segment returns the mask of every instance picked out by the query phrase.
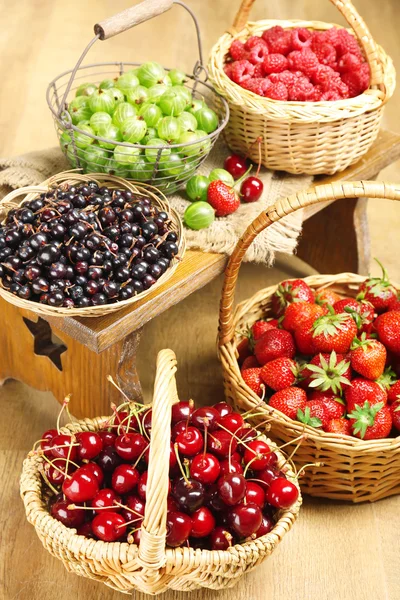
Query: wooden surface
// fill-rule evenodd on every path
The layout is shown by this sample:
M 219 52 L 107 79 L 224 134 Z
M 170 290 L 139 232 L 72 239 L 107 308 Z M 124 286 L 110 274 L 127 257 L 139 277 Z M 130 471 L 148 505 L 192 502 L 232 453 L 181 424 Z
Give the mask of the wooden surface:
M 217 600 L 349 600 L 398 600 L 400 595 L 398 535 L 400 506 L 399 498 L 391 498 L 372 505 L 354 506 L 306 500 L 297 523 L 271 558 L 231 590 L 218 593 L 206 591 L 189 595 L 172 593 L 162 596 L 162 600 Z M 4 25 L 0 35 L 0 74 L 0 153 L 10 155 L 55 145 L 55 134 L 44 98 L 47 83 L 61 71 L 71 68 L 91 36 L 93 23 L 129 6 L 130 0 L 68 0 L 19 0 L 13 3 L 0 0 L 0 17 Z M 43 430 L 54 426 L 58 406 L 50 393 L 37 392 L 17 382 L 8 382 L 0 391 L 3 424 L 0 430 L 0 532 L 0 598 L 6 600 L 116 600 L 124 597 L 102 586 L 71 575 L 42 548 L 33 530 L 25 521 L 22 504 L 18 498 L 18 476 L 24 455 Z M 177 353 L 180 368 L 177 378 L 182 397 L 211 402 L 222 397 L 220 368 L 215 357 L 218 306 L 221 284 L 221 276 L 144 326 L 138 364 L 145 396 L 149 400 L 153 381 L 155 356 L 159 349 L 169 346 Z M 90 62 L 124 59 L 133 61 L 160 60 L 167 65 L 191 69 L 197 57 L 191 21 L 178 6 L 168 13 L 95 47 Z M 396 230 L 399 225 L 398 207 L 389 201 L 379 203 L 371 201 L 368 206 L 373 256 L 381 257 L 395 281 L 400 279 Z M 354 0 L 380 44 L 400 63 L 400 15 L 398 0 Z M 305 18 L 342 22 L 328 0 L 256 0 L 251 18 Z M 199 18 L 206 53 L 223 30 L 231 24 L 239 4 L 238 0 L 186 0 Z M 307 272 L 307 267 L 293 259 L 288 263 L 279 257 L 277 268 L 269 270 L 251 265 L 244 265 L 239 282 L 238 301 L 285 277 Z M 400 131 L 398 92 L 386 109 L 384 127 Z M 398 163 L 385 170 L 384 177 L 399 180 Z M 147 600 L 145 596 L 135 593 L 134 600 Z

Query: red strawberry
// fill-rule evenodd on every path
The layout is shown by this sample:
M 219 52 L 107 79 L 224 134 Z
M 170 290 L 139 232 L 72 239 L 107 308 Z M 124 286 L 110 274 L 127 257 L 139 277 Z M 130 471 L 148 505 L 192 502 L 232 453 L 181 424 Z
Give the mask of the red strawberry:
M 314 333 L 313 324 L 305 321 L 294 331 L 294 335 L 295 341 L 298 351 L 302 354 L 307 355 L 311 355 L 315 354 L 314 337 Z
M 314 293 L 307 283 L 301 279 L 296 279 L 292 280 L 286 280 L 280 283 L 276 291 L 273 295 L 271 305 L 273 314 L 277 317 L 282 316 L 287 306 L 293 302 L 303 302 L 314 303 Z
M 356 406 L 363 406 L 366 401 L 372 406 L 379 403 L 386 404 L 387 400 L 387 393 L 375 382 L 360 378 L 352 379 L 352 385 L 345 390 L 345 396 L 348 413 L 354 410 Z
M 241 372 L 242 377 L 244 381 L 251 390 L 260 397 L 263 395 L 264 385 L 262 380 L 260 376 L 261 368 L 250 368 Z
M 260 366 L 255 356 L 252 355 L 245 358 L 243 362 L 241 367 L 241 371 L 243 371 L 250 368 L 259 368 Z
M 397 299 L 397 294 L 396 290 L 389 281 L 386 269 L 377 261 L 382 270 L 382 277 L 369 278 L 360 285 L 357 300 L 369 300 L 373 305 L 376 312 L 381 313 L 388 309 L 390 303 Z
M 270 406 L 278 410 L 287 416 L 292 419 L 297 419 L 297 410 L 305 410 L 307 399 L 306 393 L 301 388 L 295 387 L 290 387 L 279 391 L 272 395 L 269 401 Z
M 348 312 L 354 319 L 359 330 L 362 331 L 369 332 L 375 317 L 375 310 L 372 304 L 368 301 L 363 301 L 359 302 L 352 298 L 346 298 L 336 302 L 333 306 L 335 313 L 340 314 L 338 313 Z
M 400 402 L 394 402 L 390 407 L 393 425 L 399 432 L 400 430 Z
M 242 364 L 244 360 L 248 357 L 252 355 L 252 351 L 249 343 L 249 339 L 246 337 L 239 342 L 236 349 L 238 353 L 238 364 Z
M 317 400 L 312 400 L 307 402 L 304 411 L 299 410 L 297 414 L 297 420 L 303 423 L 312 427 L 325 429 L 327 426 L 330 419 L 328 412 L 325 406 L 321 401 Z
M 390 311 L 380 315 L 376 321 L 376 327 L 379 339 L 386 347 L 387 349 L 396 354 L 400 353 L 400 311 Z
M 233 213 L 240 207 L 240 199 L 234 190 L 223 182 L 219 180 L 214 180 L 209 185 L 207 193 L 207 199 L 210 205 L 215 209 L 215 213 L 217 217 L 223 217 Z
M 397 297 L 391 301 L 390 302 L 388 308 L 389 311 L 400 311 L 400 301 L 399 297 Z
M 284 357 L 293 358 L 296 351 L 292 335 L 288 331 L 277 329 L 270 329 L 255 343 L 254 353 L 259 363 L 263 365 L 277 358 Z
M 387 400 L 389 404 L 400 401 L 400 380 L 398 380 L 391 386 L 387 393 Z
M 375 380 L 376 383 L 387 393 L 389 389 L 393 386 L 396 381 L 397 377 L 395 372 L 394 371 L 391 367 L 392 366 L 388 366 L 384 371 L 382 375 Z
M 351 347 L 351 367 L 358 373 L 368 379 L 375 380 L 379 378 L 383 374 L 387 355 L 385 346 L 380 342 L 374 339 L 366 339 L 366 334 L 362 333 L 361 339 L 355 338 Z
M 357 327 L 352 317 L 345 312 L 340 314 L 330 314 L 320 317 L 313 325 L 313 340 L 314 346 L 317 352 L 330 352 L 334 350 L 338 353 L 344 354 L 348 352 L 352 342 L 357 333 Z
M 281 357 L 266 363 L 261 370 L 261 378 L 267 385 L 275 391 L 278 391 L 291 386 L 295 384 L 297 376 L 297 365 L 295 361 L 286 357 Z
M 367 400 L 363 406 L 356 406 L 354 410 L 349 415 L 352 431 L 354 436 L 366 440 L 381 439 L 389 436 L 392 426 L 392 417 L 390 408 L 382 403 L 378 403 L 372 406 Z
M 302 387 L 307 386 L 323 392 L 329 390 L 336 394 L 340 392 L 350 385 L 351 373 L 350 363 L 344 356 L 333 351 L 329 354 L 319 354 L 313 357 L 309 364 L 304 367 L 301 374 L 304 379 L 302 383 Z
M 271 319 L 266 321 L 262 320 L 257 321 L 252 325 L 251 330 L 252 335 L 254 342 L 261 338 L 264 333 L 269 330 L 277 327 L 279 322 L 275 319 Z
M 330 419 L 337 419 L 342 418 L 345 412 L 345 408 L 343 400 L 332 392 L 330 391 L 320 392 L 322 391 L 315 390 L 308 395 L 308 399 L 318 401 L 324 405 Z
M 316 303 L 322 305 L 327 304 L 332 306 L 342 298 L 337 293 L 332 290 L 328 288 L 319 291 L 318 290 L 316 294 L 315 301 Z
M 333 433 L 340 435 L 352 435 L 350 421 L 344 418 L 336 418 L 330 420 L 325 430 L 326 432 Z
M 306 302 L 293 302 L 287 306 L 281 325 L 287 331 L 293 332 L 305 322 L 312 324 L 317 318 L 327 313 L 326 309 L 320 306 Z

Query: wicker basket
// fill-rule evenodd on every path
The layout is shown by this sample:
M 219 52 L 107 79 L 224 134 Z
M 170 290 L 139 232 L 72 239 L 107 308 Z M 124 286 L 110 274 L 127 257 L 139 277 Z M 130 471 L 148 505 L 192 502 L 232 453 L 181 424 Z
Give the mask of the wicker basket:
M 304 431 L 308 434 L 293 457 L 297 469 L 308 463 L 323 462 L 322 466 L 307 468 L 302 479 L 302 490 L 310 495 L 354 502 L 374 501 L 400 492 L 400 437 L 368 441 L 363 441 L 353 437 L 322 432 L 293 420 L 264 403 L 260 404 L 260 399 L 243 381 L 237 359 L 236 347 L 240 336 L 235 332 L 255 322 L 268 312 L 271 296 L 278 289 L 276 285 L 261 290 L 251 298 L 241 303 L 233 314 L 234 293 L 240 265 L 246 250 L 257 235 L 272 223 L 297 210 L 314 204 L 346 198 L 372 197 L 400 200 L 400 185 L 371 182 L 350 182 L 318 186 L 307 192 L 302 192 L 280 201 L 259 216 L 247 229 L 231 257 L 226 270 L 220 310 L 219 335 L 219 354 L 222 364 L 226 397 L 240 409 L 247 410 L 257 405 L 257 410 L 272 416 L 272 428 L 269 435 L 276 441 L 286 443 L 296 438 Z M 331 287 L 343 296 L 355 296 L 358 284 L 366 278 L 350 273 L 335 275 L 315 275 L 304 279 L 314 289 Z
M 173 260 L 171 265 L 152 287 L 129 299 L 111 304 L 84 308 L 73 308 L 53 307 L 40 303 L 22 299 L 8 291 L 0 282 L 0 296 L 10 303 L 40 315 L 58 317 L 97 317 L 114 312 L 131 305 L 153 292 L 170 278 L 184 255 L 185 249 L 185 242 L 182 223 L 177 213 L 170 206 L 167 200 L 159 190 L 147 184 L 130 182 L 118 177 L 97 173 L 85 175 L 72 171 L 67 171 L 53 176 L 45 181 L 39 186 L 23 187 L 11 192 L 0 201 L 0 213 L 1 225 L 3 225 L 7 214 L 11 210 L 38 197 L 42 193 L 46 193 L 51 187 L 66 183 L 71 185 L 91 181 L 95 181 L 101 185 L 105 185 L 112 189 L 126 189 L 132 191 L 136 196 L 144 195 L 151 198 L 153 204 L 170 215 L 170 225 L 171 231 L 177 232 L 179 253 Z M 20 196 L 24 196 L 23 200 L 17 200 Z
M 224 133 L 228 144 L 233 150 L 249 156 L 258 163 L 258 146 L 253 143 L 261 135 L 262 164 L 270 169 L 287 171 L 291 173 L 330 174 L 343 170 L 360 159 L 368 150 L 378 134 L 384 105 L 393 94 L 395 86 L 395 71 L 390 57 L 374 42 L 366 25 L 355 9 L 350 0 L 331 0 L 348 22 L 361 45 L 371 70 L 370 88 L 362 94 L 354 98 L 332 102 L 281 102 L 262 97 L 242 88 L 229 79 L 223 69 L 229 48 L 234 39 L 246 40 L 251 35 L 261 35 L 263 31 L 276 25 L 286 28 L 304 27 L 313 30 L 327 30 L 335 25 L 313 21 L 279 21 L 265 20 L 247 23 L 249 13 L 254 0 L 243 0 L 232 28 L 220 38 L 212 50 L 209 66 L 210 77 L 217 91 L 227 99 L 230 107 L 230 119 Z
M 175 378 L 176 360 L 174 353 L 169 350 L 163 350 L 158 355 L 153 404 L 151 442 L 148 476 L 147 499 L 140 546 L 123 543 L 107 543 L 78 536 L 75 530 L 69 529 L 49 515 L 44 497 L 45 488 L 39 470 L 42 460 L 37 456 L 25 459 L 21 480 L 21 492 L 28 520 L 34 527 L 45 548 L 54 556 L 61 559 L 68 570 L 92 579 L 103 582 L 111 588 L 127 593 L 137 590 L 155 595 L 169 589 L 189 591 L 203 587 L 217 589 L 233 586 L 241 576 L 269 556 L 295 521 L 301 504 L 301 496 L 292 508 L 281 512 L 278 522 L 270 533 L 256 540 L 232 547 L 226 551 L 212 551 L 189 548 L 165 548 L 169 461 L 170 433 L 171 405 L 178 401 Z M 64 432 L 95 431 L 99 429 L 108 417 L 92 420 L 86 419 L 67 426 Z M 278 450 L 278 465 L 286 460 Z M 297 483 L 292 470 L 287 472 L 289 478 Z

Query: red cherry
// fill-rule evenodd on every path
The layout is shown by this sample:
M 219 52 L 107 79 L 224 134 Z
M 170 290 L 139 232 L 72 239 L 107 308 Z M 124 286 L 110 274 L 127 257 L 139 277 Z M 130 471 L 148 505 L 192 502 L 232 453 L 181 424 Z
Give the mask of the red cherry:
M 229 433 L 223 430 L 219 430 L 208 434 L 207 439 L 207 449 L 216 455 L 220 458 L 224 458 L 235 452 L 237 447 L 237 442 L 235 438 Z
M 279 478 L 279 473 L 271 468 L 268 468 L 260 472 L 257 472 L 257 479 L 258 483 L 262 482 L 264 483 L 260 485 L 266 484 L 263 487 L 267 488 L 274 480 Z
M 234 473 L 229 473 L 219 479 L 217 483 L 218 488 L 221 498 L 227 505 L 232 506 L 238 504 L 244 498 L 246 491 L 246 480 L 243 475 Z
M 85 510 L 79 509 L 80 508 L 69 509 L 68 506 L 72 503 L 67 500 L 59 500 L 52 505 L 50 513 L 52 517 L 53 517 L 62 523 L 67 527 L 72 528 L 76 528 L 83 524 L 85 520 Z
M 114 424 L 118 425 L 121 424 L 124 426 L 127 425 L 129 414 L 127 411 L 119 411 L 115 413 Z
M 214 403 L 213 408 L 216 409 L 219 413 L 222 418 L 228 414 L 231 414 L 233 411 L 232 407 L 225 402 L 220 402 L 215 404 Z
M 196 511 L 192 514 L 192 523 L 191 536 L 195 538 L 202 538 L 207 536 L 211 533 L 214 528 L 216 523 L 214 517 L 212 513 L 208 508 L 203 506 Z
M 230 512 L 228 519 L 231 526 L 234 531 L 240 539 L 246 538 L 257 532 L 261 525 L 263 516 L 260 508 L 253 504 L 243 504 L 243 503 L 238 506 L 233 507 Z
M 248 443 L 257 439 L 258 434 L 256 430 L 254 428 L 246 426 L 243 427 L 235 432 L 235 436 L 245 443 L 248 444 Z M 244 444 L 240 444 L 237 451 L 243 454 L 245 450 L 245 448 Z
M 247 481 L 246 486 L 246 491 L 243 502 L 246 504 L 251 503 L 255 504 L 261 508 L 264 506 L 265 500 L 265 493 L 262 487 L 258 484 L 252 481 Z
M 141 534 L 141 528 L 139 528 L 134 531 L 133 536 L 134 544 L 138 545 L 137 546 L 140 544 Z
M 178 422 L 172 427 L 171 432 L 171 438 L 173 442 L 175 442 L 178 435 L 185 432 L 188 426 L 188 421 L 183 420 Z
M 139 479 L 139 473 L 136 468 L 128 464 L 122 464 L 117 467 L 114 471 L 112 477 L 112 487 L 117 493 L 122 495 L 126 494 L 130 492 L 135 488 L 138 483 Z
M 128 521 L 133 521 L 137 519 L 139 524 L 141 521 L 140 517 L 144 517 L 145 509 L 145 503 L 142 499 L 135 495 L 131 495 L 126 498 L 125 503 L 128 509 L 123 509 L 122 513 L 124 517 Z
M 85 465 L 85 468 L 93 473 L 98 481 L 99 487 L 103 484 L 104 479 L 104 475 L 102 470 L 99 465 L 93 462 L 90 462 Z
M 214 407 L 205 406 L 197 409 L 192 413 L 191 420 L 192 425 L 198 428 L 198 429 L 203 430 L 207 427 L 208 431 L 212 431 L 216 429 L 217 423 L 220 418 L 220 414 Z
M 148 436 L 149 438 L 150 436 L 152 424 L 152 411 L 150 408 L 143 416 L 142 420 L 142 424 Z
M 227 506 L 222 500 L 218 488 L 217 484 L 210 484 L 206 492 L 205 504 L 215 512 L 219 513 L 227 511 Z
M 247 464 L 251 463 L 250 468 L 254 471 L 260 471 L 266 469 L 269 463 L 269 455 L 271 451 L 269 446 L 261 440 L 256 440 L 248 443 L 246 449 L 244 453 L 244 462 Z
M 220 464 L 217 458 L 211 454 L 205 453 L 196 455 L 193 459 L 190 466 L 190 476 L 204 484 L 214 483 L 217 479 L 220 473 Z
M 79 527 L 77 529 L 77 534 L 85 537 L 91 539 L 95 539 L 95 537 L 92 530 L 92 524 L 89 520 L 88 522 L 84 523 Z
M 55 429 L 51 429 L 46 431 L 42 434 L 40 446 L 46 456 L 51 456 L 52 454 L 49 450 L 51 449 L 52 445 L 52 441 L 54 437 L 58 435 L 58 431 Z
M 140 476 L 139 481 L 137 487 L 137 492 L 139 496 L 142 500 L 146 500 L 146 491 L 148 475 L 148 471 L 144 471 Z
M 192 513 L 203 505 L 205 497 L 205 490 L 202 483 L 191 478 L 185 479 L 182 477 L 174 481 L 174 482 L 172 495 L 182 509 L 187 512 Z
M 70 501 L 80 503 L 88 501 L 93 499 L 99 489 L 99 484 L 97 479 L 91 469 L 87 469 L 85 466 L 79 468 L 72 474 L 70 478 L 65 480 L 62 486 L 62 490 L 65 495 Z
M 180 454 L 187 456 L 193 456 L 199 453 L 203 446 L 204 442 L 203 437 L 199 430 L 195 427 L 188 426 L 185 431 L 177 435 L 176 440 Z
M 181 512 L 171 512 L 167 514 L 167 530 L 166 543 L 168 546 L 175 547 L 181 546 L 185 543 L 189 536 L 192 528 L 192 519 L 187 515 Z
M 271 517 L 267 515 L 263 515 L 261 524 L 259 528 L 256 532 L 256 534 L 257 538 L 258 538 L 267 534 L 273 529 L 274 525 L 274 523 Z
M 101 437 L 97 433 L 93 432 L 80 432 L 76 434 L 76 438 L 79 445 L 77 448 L 77 453 L 78 459 L 83 460 L 89 460 L 97 457 L 103 448 L 103 442 Z
M 51 484 L 56 485 L 61 485 L 65 480 L 67 475 L 71 475 L 77 468 L 72 464 L 68 462 L 68 468 L 65 459 L 53 459 L 51 466 L 49 463 L 45 463 L 44 469 L 47 477 Z
M 126 531 L 125 519 L 119 514 L 115 512 L 104 512 L 97 515 L 92 522 L 92 529 L 97 538 L 106 542 L 112 542 L 116 541 L 125 535 Z
M 291 482 L 281 477 L 279 477 L 272 482 L 266 492 L 266 501 L 273 506 L 283 509 L 286 509 L 292 506 L 298 498 L 299 492 L 296 486 Z
M 226 550 L 232 546 L 232 537 L 231 533 L 224 528 L 225 527 L 218 526 L 211 532 L 210 541 L 212 550 Z
M 263 182 L 257 177 L 249 176 L 242 182 L 241 189 L 241 198 L 244 202 L 248 203 L 257 201 L 261 196 L 263 192 Z
M 113 447 L 117 438 L 117 436 L 115 433 L 107 431 L 99 431 L 98 434 L 102 440 L 103 444 L 103 448 L 109 447 Z
M 52 456 L 56 458 L 64 458 L 66 459 L 69 455 L 69 459 L 73 461 L 77 458 L 77 447 L 73 445 L 75 443 L 73 438 L 71 435 L 63 434 L 58 434 L 52 439 L 51 452 Z
M 167 501 L 167 512 L 179 512 L 179 506 L 175 499 L 170 496 L 168 496 Z
M 238 413 L 232 413 L 227 415 L 226 415 L 219 420 L 220 425 L 224 428 L 235 434 L 236 434 L 236 431 L 240 430 L 244 424 L 244 420 L 242 416 Z
M 117 452 L 115 448 L 110 446 L 103 449 L 103 451 L 99 455 L 97 459 L 97 463 L 104 473 L 112 473 L 115 469 L 122 461 L 122 459 Z
M 193 401 L 186 402 L 182 401 L 177 403 L 172 406 L 171 417 L 171 423 L 177 423 L 178 421 L 185 420 L 189 419 L 192 413 L 193 409 Z
M 131 461 L 139 457 L 144 451 L 147 447 L 148 443 L 144 437 L 139 433 L 126 433 L 118 437 L 115 442 L 115 448 L 117 452 L 120 457 L 127 461 Z
M 121 498 L 111 489 L 105 488 L 98 491 L 91 502 L 91 506 L 95 512 L 120 512 L 122 508 L 115 504 L 115 501 L 121 503 Z
M 247 170 L 247 164 L 245 159 L 236 154 L 232 154 L 225 159 L 224 164 L 224 168 L 236 179 L 237 179 L 244 175 Z
M 227 459 L 222 460 L 220 463 L 220 474 L 221 476 L 225 475 L 229 473 L 234 473 L 243 474 L 243 469 L 241 465 L 237 460 L 232 457 L 231 456 L 231 460 Z

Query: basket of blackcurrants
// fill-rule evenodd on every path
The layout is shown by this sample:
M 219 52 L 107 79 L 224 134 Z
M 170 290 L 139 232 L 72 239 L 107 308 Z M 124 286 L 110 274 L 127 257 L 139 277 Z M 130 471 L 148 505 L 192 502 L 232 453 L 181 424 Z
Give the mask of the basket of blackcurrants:
M 202 587 L 219 588 L 233 586 L 241 575 L 253 568 L 270 555 L 296 519 L 301 503 L 297 477 L 292 469 L 290 460 L 252 424 L 258 415 L 236 413 L 226 402 L 195 408 L 193 401 L 179 401 L 175 382 L 176 358 L 172 351 L 164 350 L 159 353 L 152 406 L 126 402 L 115 408 L 113 416 L 72 422 L 65 427 L 46 431 L 25 460 L 21 480 L 21 492 L 27 516 L 47 550 L 63 561 L 68 570 L 98 581 L 125 593 L 135 590 L 155 594 L 171 589 L 189 591 Z
M 97 317 L 117 310 L 131 304 L 154 290 L 171 276 L 183 255 L 185 247 L 180 219 L 161 192 L 145 184 L 137 184 L 104 174 L 83 175 L 73 172 L 65 172 L 51 178 L 40 186 L 21 188 L 8 194 L 0 203 L 0 295 L 8 302 L 42 315 Z

